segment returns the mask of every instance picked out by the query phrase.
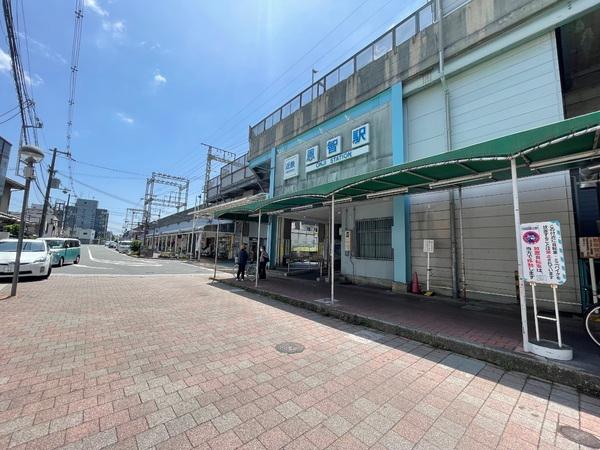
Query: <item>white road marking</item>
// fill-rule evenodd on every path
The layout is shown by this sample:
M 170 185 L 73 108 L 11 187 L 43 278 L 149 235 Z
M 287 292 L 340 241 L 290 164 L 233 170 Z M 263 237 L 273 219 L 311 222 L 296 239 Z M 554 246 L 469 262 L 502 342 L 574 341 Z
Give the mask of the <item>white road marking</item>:
M 82 264 L 78 264 L 76 265 L 72 265 L 72 267 L 79 268 L 84 268 L 97 269 L 104 270 L 108 270 L 111 269 L 107 267 L 89 266 Z
M 132 261 L 131 262 L 127 261 L 120 261 L 100 259 L 94 258 L 92 254 L 91 250 L 88 246 L 87 250 L 91 261 L 108 264 L 125 266 L 132 267 L 162 267 L 162 264 L 152 263 L 141 261 L 136 262 Z
M 177 277 L 196 277 L 200 276 L 209 278 L 213 274 L 199 273 L 190 273 L 182 274 L 178 273 L 166 274 L 81 274 L 59 273 L 53 273 L 50 277 L 102 277 L 106 278 L 119 277 L 170 277 L 168 278 Z

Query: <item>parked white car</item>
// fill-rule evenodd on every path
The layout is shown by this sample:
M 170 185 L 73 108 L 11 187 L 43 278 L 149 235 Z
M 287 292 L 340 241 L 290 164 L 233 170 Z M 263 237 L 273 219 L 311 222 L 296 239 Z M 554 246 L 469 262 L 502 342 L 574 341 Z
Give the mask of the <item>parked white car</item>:
M 40 240 L 24 239 L 20 262 L 19 277 L 35 277 L 48 278 L 52 270 L 52 257 L 47 244 L 44 240 Z M 17 239 L 2 239 L 0 242 L 0 277 L 12 277 L 15 269 L 14 268 L 16 257 Z
M 131 249 L 131 245 L 132 241 L 119 241 L 117 247 L 118 252 L 127 254 L 129 253 Z

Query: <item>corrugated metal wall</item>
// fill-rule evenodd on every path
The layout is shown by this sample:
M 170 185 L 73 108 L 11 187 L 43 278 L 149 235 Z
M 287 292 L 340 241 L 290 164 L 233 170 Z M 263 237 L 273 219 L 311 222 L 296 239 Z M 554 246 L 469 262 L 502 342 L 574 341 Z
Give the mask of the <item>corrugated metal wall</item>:
M 457 148 L 563 119 L 559 74 L 554 33 L 533 40 L 498 57 L 478 65 L 449 80 L 453 148 Z M 514 274 L 516 267 L 516 256 L 510 183 L 503 182 L 468 188 L 463 191 L 465 254 L 468 288 L 470 297 L 515 300 Z M 560 221 L 564 237 L 569 281 L 559 292 L 562 303 L 578 304 L 575 237 L 570 182 L 567 172 L 528 178 L 519 182 L 522 222 L 555 219 Z M 450 254 L 449 192 L 439 192 L 411 196 L 411 229 L 412 269 L 425 277 L 426 256 L 422 251 L 422 239 L 435 239 L 436 250 L 432 262 L 432 283 L 435 288 L 448 293 L 451 285 Z M 438 153 L 444 144 L 444 113 L 442 92 L 439 86 L 418 93 L 406 100 L 407 116 L 406 126 L 408 158 L 412 160 Z M 550 293 L 542 290 L 541 295 L 548 298 Z M 454 200 L 458 211 L 458 200 Z

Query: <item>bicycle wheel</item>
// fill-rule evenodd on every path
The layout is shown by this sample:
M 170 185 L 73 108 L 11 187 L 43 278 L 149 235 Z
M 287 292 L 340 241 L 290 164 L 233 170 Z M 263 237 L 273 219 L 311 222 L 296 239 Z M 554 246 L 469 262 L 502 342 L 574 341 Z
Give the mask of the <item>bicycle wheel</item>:
M 584 317 L 586 330 L 593 341 L 600 347 L 600 304 L 595 304 L 587 310 Z

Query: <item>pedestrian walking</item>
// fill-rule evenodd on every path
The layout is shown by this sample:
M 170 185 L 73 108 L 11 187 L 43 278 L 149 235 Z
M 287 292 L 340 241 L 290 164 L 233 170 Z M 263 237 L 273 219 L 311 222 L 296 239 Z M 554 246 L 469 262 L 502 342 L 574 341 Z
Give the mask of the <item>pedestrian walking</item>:
M 266 279 L 266 266 L 269 261 L 269 257 L 264 246 L 260 246 L 259 257 L 259 279 Z
M 245 272 L 248 259 L 248 254 L 245 248 L 245 245 L 242 245 L 238 257 L 238 270 L 236 279 L 239 280 L 243 281 L 245 276 Z

